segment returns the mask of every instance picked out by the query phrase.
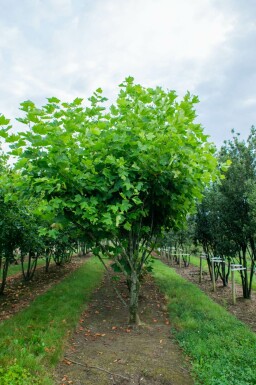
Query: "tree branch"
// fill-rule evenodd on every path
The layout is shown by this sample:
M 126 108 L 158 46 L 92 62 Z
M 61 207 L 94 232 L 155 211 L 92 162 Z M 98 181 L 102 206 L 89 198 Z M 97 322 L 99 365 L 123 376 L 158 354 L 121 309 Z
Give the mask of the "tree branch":
M 87 369 L 96 369 L 104 372 L 109 374 L 113 376 L 117 376 L 121 378 L 125 379 L 129 381 L 131 379 L 122 375 L 114 373 L 107 370 L 103 368 L 97 366 L 91 365 L 86 364 L 75 361 L 66 356 L 64 357 L 70 362 L 75 364 L 86 368 Z

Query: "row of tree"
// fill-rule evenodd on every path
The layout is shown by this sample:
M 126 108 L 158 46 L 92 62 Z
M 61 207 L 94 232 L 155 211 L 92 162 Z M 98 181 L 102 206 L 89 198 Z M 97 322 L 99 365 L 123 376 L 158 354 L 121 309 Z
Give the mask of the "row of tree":
M 219 158 L 220 162 L 230 159 L 231 164 L 225 176 L 221 183 L 214 183 L 205 190 L 204 198 L 202 202 L 198 207 L 195 225 L 195 239 L 202 245 L 208 261 L 209 267 L 211 268 L 210 259 L 214 256 L 219 256 L 226 263 L 220 271 L 221 277 L 225 286 L 227 283 L 230 263 L 236 263 L 242 266 L 243 270 L 240 271 L 242 282 L 244 298 L 250 298 L 256 263 L 256 129 L 252 127 L 251 132 L 247 140 L 241 140 L 238 134 L 234 135 L 232 140 L 225 142 L 219 153 Z
M 223 180 L 211 184 L 204 190 L 204 197 L 201 203 L 197 205 L 197 213 L 188 217 L 186 228 L 165 233 L 162 244 L 175 250 L 182 250 L 193 254 L 204 253 L 207 259 L 210 275 L 212 275 L 212 265 L 215 269 L 215 278 L 221 277 L 224 286 L 228 285 L 231 263 L 242 266 L 240 272 L 244 298 L 250 298 L 253 278 L 255 277 L 256 257 L 256 131 L 253 126 L 247 140 L 242 140 L 239 134 L 234 134 L 232 139 L 224 143 L 217 155 L 219 163 L 229 161 L 230 165 Z M 211 263 L 214 257 L 218 257 L 221 262 Z
M 59 228 L 56 230 L 57 225 L 52 220 L 51 216 L 41 216 L 38 211 L 38 207 L 40 199 L 18 193 L 21 180 L 20 174 L 16 172 L 7 165 L 7 156 L 2 154 L 0 161 L 0 176 L 1 180 L 0 197 L 0 294 L 3 294 L 7 281 L 8 271 L 10 264 L 20 264 L 23 278 L 26 282 L 33 278 L 39 258 L 45 258 L 45 270 L 48 271 L 51 260 L 53 260 L 57 266 L 70 261 L 72 255 L 77 247 L 77 243 L 79 239 L 79 235 L 74 226 L 70 225 L 64 229 Z M 44 230 L 48 227 L 48 231 Z

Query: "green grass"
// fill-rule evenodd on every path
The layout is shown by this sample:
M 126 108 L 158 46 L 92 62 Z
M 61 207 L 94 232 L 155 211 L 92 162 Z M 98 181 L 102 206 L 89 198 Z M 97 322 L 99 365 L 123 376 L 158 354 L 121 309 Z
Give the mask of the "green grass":
M 27 309 L 22 311 L 10 319 L 5 321 L 0 324 L 0 366 L 3 370 L 0 374 L 0 385 L 23 385 L 37 384 L 48 385 L 52 384 L 52 379 L 46 374 L 50 369 L 56 365 L 61 356 L 64 345 L 70 333 L 76 325 L 82 311 L 89 300 L 92 292 L 100 282 L 103 274 L 103 266 L 95 257 L 88 261 L 80 268 L 71 274 L 60 283 L 42 295 L 36 298 Z M 20 377 L 19 383 L 12 379 L 16 376 Z M 20 372 L 21 370 L 25 379 L 22 383 Z
M 195 385 L 256 385 L 256 335 L 252 332 L 242 323 L 220 306 L 211 300 L 194 285 L 181 277 L 173 270 L 159 261 L 155 261 L 153 274 L 157 283 L 163 292 L 168 296 L 169 302 L 168 308 L 171 322 L 174 327 L 174 334 L 180 345 L 191 359 L 192 366 L 195 377 Z
M 193 256 L 191 256 L 190 259 L 190 263 L 195 266 L 200 267 L 200 258 Z M 241 277 L 238 271 L 236 271 L 235 274 L 235 282 L 241 285 Z M 202 261 L 203 271 L 209 272 L 208 271 L 208 267 L 207 262 L 204 258 Z M 252 284 L 252 289 L 256 291 L 256 277 L 255 275 Z M 228 279 L 231 280 L 231 278 Z
M 8 269 L 8 274 L 7 276 L 9 277 L 13 275 L 18 273 L 22 274 L 22 270 L 21 263 L 17 264 L 19 265 L 10 265 Z M 45 265 L 45 259 L 43 258 L 39 258 L 37 262 L 37 267 L 39 267 Z M 24 265 L 26 269 L 28 264 L 26 261 L 24 264 Z

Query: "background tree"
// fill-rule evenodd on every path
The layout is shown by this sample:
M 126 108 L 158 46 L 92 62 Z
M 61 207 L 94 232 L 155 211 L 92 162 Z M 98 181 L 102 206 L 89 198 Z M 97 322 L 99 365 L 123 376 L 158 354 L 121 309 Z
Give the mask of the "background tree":
M 237 251 L 237 247 L 233 241 L 229 237 L 226 225 L 225 214 L 225 209 L 223 197 L 219 190 L 219 184 L 213 184 L 210 188 L 206 189 L 202 203 L 198 207 L 197 214 L 195 220 L 196 225 L 194 234 L 195 242 L 202 245 L 206 258 L 210 275 L 212 278 L 212 257 L 218 257 L 224 262 L 220 263 L 218 262 L 214 263 L 214 275 L 216 280 L 220 277 L 223 283 L 223 286 L 227 286 L 230 270 L 230 263 Z
M 94 253 L 101 257 L 102 253 L 107 254 L 114 261 L 114 265 L 125 275 L 130 289 L 130 322 L 138 323 L 138 298 L 142 271 L 151 257 L 154 241 L 164 228 L 178 229 L 186 218 L 187 214 L 194 209 L 196 200 L 201 199 L 203 187 L 218 175 L 216 168 L 215 149 L 204 134 L 201 125 L 194 122 L 196 116 L 194 105 L 198 102 L 198 98 L 187 93 L 179 103 L 174 91 L 165 91 L 159 87 L 154 88 L 146 88 L 134 83 L 133 78 L 129 77 L 120 86 L 120 92 L 115 103 L 107 111 L 103 105 L 106 100 L 102 95 L 102 90 L 98 89 L 89 100 L 90 105 L 83 107 L 81 99 L 76 99 L 71 103 L 63 103 L 55 97 L 48 99 L 48 104 L 39 109 L 30 101 L 23 102 L 20 107 L 25 113 L 25 117 L 19 120 L 30 128 L 7 138 L 12 148 L 12 155 L 18 156 L 17 169 L 21 170 L 25 193 L 42 194 L 47 204 L 41 209 L 58 213 L 53 223 L 61 223 L 63 227 L 68 220 L 82 231 L 90 242 L 95 243 Z M 3 128 L 2 135 L 6 136 L 8 131 Z
M 221 184 L 216 184 L 207 191 L 203 202 L 199 207 L 197 218 L 197 238 L 202 244 L 206 253 L 209 255 L 220 256 L 241 264 L 245 268 L 240 272 L 242 281 L 244 298 L 250 298 L 253 275 L 255 267 L 255 211 L 254 189 L 256 177 L 255 148 L 255 142 L 256 134 L 253 126 L 247 141 L 240 140 L 239 135 L 234 135 L 233 139 L 225 143 L 220 150 L 219 157 L 220 161 L 226 161 L 228 158 L 232 162 Z

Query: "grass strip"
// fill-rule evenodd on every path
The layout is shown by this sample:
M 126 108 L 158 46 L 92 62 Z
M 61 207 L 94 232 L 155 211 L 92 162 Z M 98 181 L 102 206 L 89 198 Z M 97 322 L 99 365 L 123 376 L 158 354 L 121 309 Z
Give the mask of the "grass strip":
M 153 274 L 157 283 L 162 291 L 168 296 L 169 303 L 168 307 L 170 319 L 174 328 L 174 334 L 180 345 L 186 354 L 190 356 L 195 380 L 195 385 L 256 385 L 256 335 L 250 331 L 248 327 L 238 320 L 219 305 L 215 303 L 199 289 L 194 285 L 178 275 L 174 270 L 165 265 L 156 259 L 154 266 Z
M 194 256 L 190 256 L 190 263 L 195 266 L 198 267 L 200 267 L 200 258 Z M 237 270 L 235 273 L 235 282 L 239 284 L 240 286 L 242 283 L 241 276 L 239 272 Z M 203 272 L 204 271 L 208 272 L 209 271 L 208 267 L 207 262 L 204 258 L 202 261 Z M 256 277 L 255 275 L 252 284 L 252 289 L 256 291 Z M 230 278 L 229 279 L 230 281 Z
M 61 357 L 64 345 L 69 335 L 77 324 L 82 311 L 88 302 L 93 291 L 98 285 L 103 275 L 103 265 L 95 258 L 91 258 L 80 268 L 72 273 L 60 283 L 55 286 L 45 293 L 34 300 L 29 307 L 11 318 L 10 320 L 3 321 L 0 325 L 0 385 L 52 385 L 52 380 L 47 374 L 57 363 Z
M 19 265 L 10 265 L 8 269 L 8 274 L 7 276 L 9 277 L 18 273 L 20 273 L 22 276 L 22 270 L 21 263 L 17 264 Z M 37 267 L 39 267 L 45 265 L 45 258 L 39 258 L 37 262 Z M 29 262 L 26 262 L 24 263 L 25 269 L 27 269 L 28 263 Z

